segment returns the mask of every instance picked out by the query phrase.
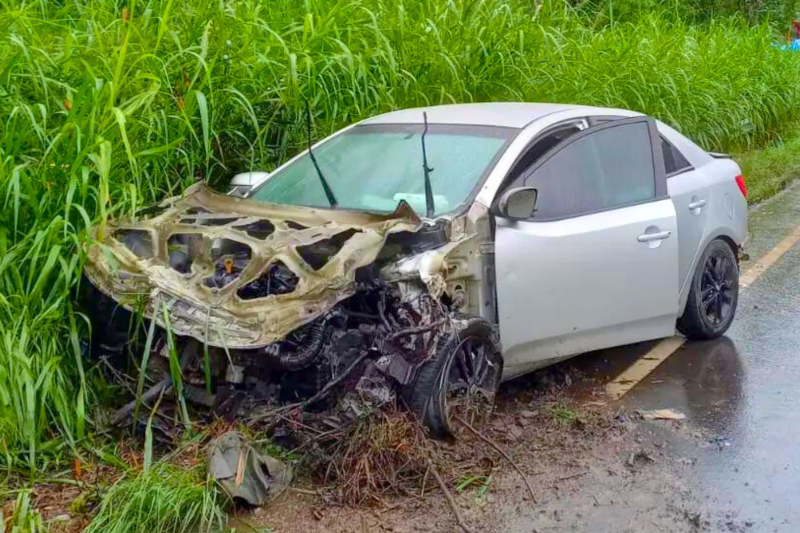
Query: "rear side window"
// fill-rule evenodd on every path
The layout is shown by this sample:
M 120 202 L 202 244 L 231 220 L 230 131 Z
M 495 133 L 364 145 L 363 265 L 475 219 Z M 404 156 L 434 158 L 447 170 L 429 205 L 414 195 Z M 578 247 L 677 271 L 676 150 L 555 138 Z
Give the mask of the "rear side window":
M 662 136 L 661 139 L 661 147 L 662 149 L 666 175 L 669 176 L 681 173 L 690 170 L 692 166 L 679 150 Z
M 538 188 L 537 219 L 553 219 L 570 217 L 649 200 L 656 197 L 655 174 L 649 126 L 645 121 L 604 128 L 576 140 L 556 153 L 524 179 L 525 185 Z

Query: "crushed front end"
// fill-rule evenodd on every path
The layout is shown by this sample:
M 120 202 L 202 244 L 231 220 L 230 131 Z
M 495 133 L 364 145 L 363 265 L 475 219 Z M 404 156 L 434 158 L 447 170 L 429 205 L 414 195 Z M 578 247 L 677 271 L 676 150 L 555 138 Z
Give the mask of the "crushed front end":
M 410 387 L 419 369 L 434 358 L 445 337 L 455 335 L 467 317 L 494 312 L 491 269 L 487 267 L 485 212 L 425 225 L 405 203 L 390 215 L 263 204 L 219 194 L 199 184 L 180 197 L 165 201 L 155 215 L 147 220 L 119 221 L 95 232 L 95 243 L 89 247 L 85 274 L 90 282 L 83 294 L 96 331 L 94 353 L 117 360 L 141 361 L 143 346 L 149 347 L 149 378 L 159 384 L 169 380 L 170 358 L 180 362 L 183 396 L 227 418 L 251 417 L 288 404 L 316 405 L 331 397 L 357 414 L 364 402 L 374 405 L 385 404 Z M 489 378 L 499 382 L 499 365 Z M 167 377 L 159 382 L 158 371 Z

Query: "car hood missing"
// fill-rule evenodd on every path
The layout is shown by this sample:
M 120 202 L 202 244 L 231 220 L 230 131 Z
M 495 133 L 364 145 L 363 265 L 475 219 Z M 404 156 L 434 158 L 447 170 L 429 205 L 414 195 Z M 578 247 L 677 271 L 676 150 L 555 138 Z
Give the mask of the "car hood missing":
M 401 203 L 393 214 L 387 215 L 265 204 L 220 194 L 199 183 L 182 196 L 166 200 L 153 218 L 131 222 L 120 221 L 109 224 L 105 230 L 94 228 L 94 241 L 87 249 L 86 277 L 101 291 L 129 310 L 138 310 L 164 328 L 168 318 L 170 327 L 176 334 L 192 336 L 214 346 L 228 348 L 259 348 L 282 339 L 289 333 L 323 315 L 344 299 L 356 292 L 356 271 L 375 262 L 391 234 L 418 231 L 422 222 L 407 204 Z

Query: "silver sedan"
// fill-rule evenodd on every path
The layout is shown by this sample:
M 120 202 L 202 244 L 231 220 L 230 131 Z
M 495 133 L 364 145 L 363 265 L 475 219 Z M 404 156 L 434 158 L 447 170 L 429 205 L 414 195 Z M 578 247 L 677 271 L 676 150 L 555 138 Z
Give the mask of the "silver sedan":
M 647 116 L 623 110 L 547 104 L 489 103 L 405 110 L 374 117 L 339 131 L 271 172 L 251 172 L 235 176 L 230 195 L 219 195 L 200 184 L 165 203 L 156 218 L 110 224 L 103 245 L 90 247 L 85 273 L 100 293 L 130 308 L 130 294 L 145 295 L 143 313 L 165 328 L 161 305 L 170 307 L 170 326 L 188 360 L 197 355 L 197 340 L 209 346 L 214 376 L 224 386 L 243 387 L 254 380 L 268 380 L 276 398 L 326 395 L 332 382 L 384 400 L 396 394 L 438 434 L 452 433 L 455 416 L 486 413 L 500 382 L 583 352 L 683 333 L 691 338 L 708 339 L 722 335 L 733 321 L 738 297 L 738 257 L 747 233 L 747 191 L 738 166 L 727 157 L 707 153 L 675 130 Z M 125 333 L 130 328 L 103 326 L 96 331 Z M 107 320 L 107 306 L 100 306 L 99 319 Z

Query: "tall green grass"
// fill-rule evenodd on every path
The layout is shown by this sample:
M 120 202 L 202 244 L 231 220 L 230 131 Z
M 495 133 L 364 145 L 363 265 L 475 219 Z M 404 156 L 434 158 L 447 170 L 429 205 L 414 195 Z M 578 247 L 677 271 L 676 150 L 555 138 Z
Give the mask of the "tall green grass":
M 800 177 L 800 129 L 792 127 L 762 149 L 750 151 L 734 155 L 734 159 L 738 162 L 747 178 L 749 193 L 749 199 L 751 203 L 758 203 L 774 195 L 784 189 L 794 180 Z
M 441 103 L 510 100 L 565 102 L 625 107 L 646 112 L 673 124 L 708 148 L 753 145 L 798 114 L 800 54 L 782 52 L 773 46 L 770 26 L 750 26 L 744 18 L 719 18 L 694 26 L 670 10 L 656 8 L 615 23 L 557 0 L 226 0 L 211 2 L 74 0 L 0 0 L 0 466 L 36 470 L 60 459 L 60 451 L 85 437 L 96 400 L 90 385 L 94 371 L 81 362 L 79 342 L 90 329 L 71 301 L 83 260 L 80 250 L 92 223 L 102 227 L 108 217 L 125 216 L 202 178 L 218 186 L 237 170 L 271 167 L 300 148 L 304 134 L 303 103 L 309 100 L 318 137 L 363 117 L 397 108 Z
M 740 16 L 752 23 L 769 21 L 780 31 L 784 32 L 789 29 L 791 20 L 796 17 L 800 11 L 800 1 L 796 0 L 571 0 L 572 5 L 594 19 L 596 23 L 634 20 L 643 14 L 657 10 L 668 16 L 678 17 L 700 23 L 721 17 Z
M 217 492 L 201 474 L 198 468 L 188 469 L 179 468 L 166 463 L 158 463 L 151 468 L 122 479 L 109 489 L 105 495 L 95 517 L 85 531 L 89 533 L 202 533 L 221 530 L 224 523 L 223 499 Z
M 10 516 L 5 516 L 3 508 L 0 508 L 0 524 L 6 533 L 43 533 L 47 531 L 41 516 L 36 509 L 34 509 L 31 502 L 30 491 L 24 490 L 18 493 L 16 497 L 8 508 L 10 512 Z

